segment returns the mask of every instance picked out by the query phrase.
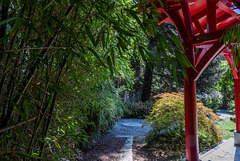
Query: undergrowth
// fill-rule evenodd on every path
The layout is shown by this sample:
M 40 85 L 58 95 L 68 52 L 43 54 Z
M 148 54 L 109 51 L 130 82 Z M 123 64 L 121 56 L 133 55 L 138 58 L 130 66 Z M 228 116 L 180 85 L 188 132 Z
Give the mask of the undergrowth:
M 125 104 L 124 113 L 124 117 L 127 118 L 136 118 L 143 119 L 148 115 L 150 114 L 150 109 L 151 111 L 154 102 L 151 100 L 149 100 L 145 102 L 137 102 L 127 103 Z
M 169 150 L 169 155 L 171 155 L 170 151 L 182 153 L 185 153 L 185 139 L 184 104 L 184 94 L 181 92 L 177 93 L 165 93 L 155 96 L 155 98 L 158 98 L 151 111 L 149 116 L 146 117 L 146 122 L 151 124 L 151 130 L 146 138 L 148 145 L 154 148 L 164 152 Z M 205 107 L 202 103 L 198 102 L 197 104 L 198 122 L 198 131 L 199 147 L 201 152 L 215 145 L 222 140 L 222 130 L 215 125 L 219 122 L 218 116 L 214 113 L 212 109 Z

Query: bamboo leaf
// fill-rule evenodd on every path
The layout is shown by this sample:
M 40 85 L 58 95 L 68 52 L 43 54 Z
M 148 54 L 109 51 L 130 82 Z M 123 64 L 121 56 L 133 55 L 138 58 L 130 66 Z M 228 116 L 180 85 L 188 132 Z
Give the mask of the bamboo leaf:
M 177 76 L 175 63 L 175 59 L 172 59 L 171 63 L 172 65 L 172 70 L 174 79 L 177 84 L 178 80 L 177 82 Z
M 110 57 L 108 55 L 107 60 L 108 65 L 111 75 L 112 78 L 113 76 L 113 65 Z
M 148 58 L 154 66 L 155 64 L 156 66 L 156 59 L 149 51 L 144 48 L 143 48 L 148 57 Z
M 48 20 L 46 24 L 46 28 L 47 28 L 49 34 L 52 36 L 54 35 L 54 29 L 51 22 Z
M 15 153 L 17 154 L 28 158 L 33 158 L 43 160 L 47 159 L 45 158 L 44 158 L 37 156 L 24 153 L 20 152 Z
M 155 5 L 152 0 L 149 0 L 150 3 L 155 10 L 159 10 L 158 9 Z
M 16 20 L 16 21 L 11 31 L 11 35 L 12 33 L 14 35 L 21 26 L 23 21 L 21 17 L 20 19 Z
M 127 36 L 134 36 L 134 35 L 127 31 L 117 26 L 113 26 L 114 29 L 118 31 L 118 32 L 123 34 Z
M 132 10 L 126 9 L 125 9 L 137 22 L 143 30 L 146 35 L 146 33 L 145 28 L 143 24 L 140 20 L 137 15 L 139 13 Z
M 3 20 L 0 21 L 0 26 L 5 25 L 5 24 L 17 19 L 17 17 L 10 17 L 10 18 Z
M 90 30 L 90 27 L 87 25 L 85 25 L 85 30 L 90 39 L 90 40 L 95 47 L 95 45 L 96 43 L 92 33 Z
M 146 57 L 141 46 L 138 46 L 138 50 L 142 58 L 146 63 L 147 61 Z
M 161 35 L 159 35 L 159 38 L 162 43 L 165 47 L 170 53 L 173 53 L 173 51 L 171 47 L 168 43 L 166 39 Z
M 111 57 L 114 67 L 115 65 L 115 55 L 114 48 L 111 48 Z
M 88 48 L 92 53 L 104 67 L 107 68 L 107 67 L 103 62 L 99 56 L 92 48 L 88 47 Z
M 155 10 L 151 9 L 149 10 L 157 17 L 161 18 L 163 16 L 160 14 L 158 14 L 160 13 Z
M 168 33 L 171 37 L 174 42 L 181 51 L 184 51 L 184 48 L 181 42 L 177 36 L 173 33 L 170 31 L 168 31 Z

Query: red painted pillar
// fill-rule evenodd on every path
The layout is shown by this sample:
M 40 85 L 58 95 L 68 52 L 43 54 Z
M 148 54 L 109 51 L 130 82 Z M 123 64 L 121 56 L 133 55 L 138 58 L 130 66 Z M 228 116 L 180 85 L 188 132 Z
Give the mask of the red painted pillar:
M 184 77 L 184 94 L 185 114 L 185 129 L 186 155 L 186 159 L 189 161 L 198 161 L 199 157 L 198 153 L 199 153 L 198 147 L 198 143 L 197 124 L 197 116 L 196 97 L 196 83 L 194 80 L 194 70 L 191 68 L 186 68 L 187 72 L 188 80 Z M 194 64 L 194 58 L 193 47 L 194 46 L 190 45 L 189 46 L 185 46 L 185 53 L 188 57 L 191 63 Z
M 235 101 L 235 107 L 236 123 L 236 132 L 240 132 L 240 96 L 239 98 L 240 94 L 239 96 L 240 92 L 239 94 L 240 88 L 239 83 L 240 79 L 234 79 L 234 85 Z

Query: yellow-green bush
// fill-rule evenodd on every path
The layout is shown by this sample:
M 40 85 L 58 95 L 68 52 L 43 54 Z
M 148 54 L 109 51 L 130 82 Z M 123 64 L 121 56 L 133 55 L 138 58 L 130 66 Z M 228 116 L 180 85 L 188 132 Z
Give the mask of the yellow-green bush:
M 156 141 L 156 139 L 159 139 L 161 135 L 165 136 L 169 134 L 172 137 L 179 137 L 184 138 L 185 133 L 184 110 L 184 94 L 181 92 L 177 93 L 165 93 L 155 96 L 155 98 L 159 98 L 154 105 L 150 113 L 146 118 L 147 123 L 151 123 L 152 128 L 147 138 L 148 142 Z M 213 110 L 206 107 L 198 101 L 197 104 L 198 131 L 200 147 L 200 150 L 217 143 L 217 142 L 221 141 L 221 136 L 222 134 L 221 129 L 217 128 L 215 125 L 219 120 L 217 115 L 213 111 Z

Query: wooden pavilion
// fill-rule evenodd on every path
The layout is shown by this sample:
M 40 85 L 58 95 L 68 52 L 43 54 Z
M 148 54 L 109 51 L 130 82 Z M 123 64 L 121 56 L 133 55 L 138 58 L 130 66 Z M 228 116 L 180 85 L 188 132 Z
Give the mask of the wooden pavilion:
M 228 29 L 239 23 L 240 4 L 240 0 L 161 0 L 161 2 L 158 0 L 151 0 L 158 9 L 158 13 L 162 16 L 158 18 L 160 23 L 167 22 L 174 24 L 178 32 L 183 43 L 185 54 L 198 72 L 196 72 L 191 68 L 186 68 L 187 72 L 188 80 L 184 79 L 185 122 L 186 146 L 186 159 L 189 161 L 195 161 L 199 160 L 198 140 L 197 129 L 197 119 L 196 96 L 196 82 L 202 73 L 211 62 L 220 54 L 224 54 L 225 58 L 231 65 L 234 78 L 235 100 L 236 122 L 236 130 L 234 134 L 235 144 L 240 146 L 240 99 L 239 95 L 240 89 L 239 83 L 240 79 L 240 62 L 235 66 L 233 56 L 230 49 L 233 42 L 226 44 L 220 39 L 226 31 Z M 146 7 L 154 8 L 149 2 Z

